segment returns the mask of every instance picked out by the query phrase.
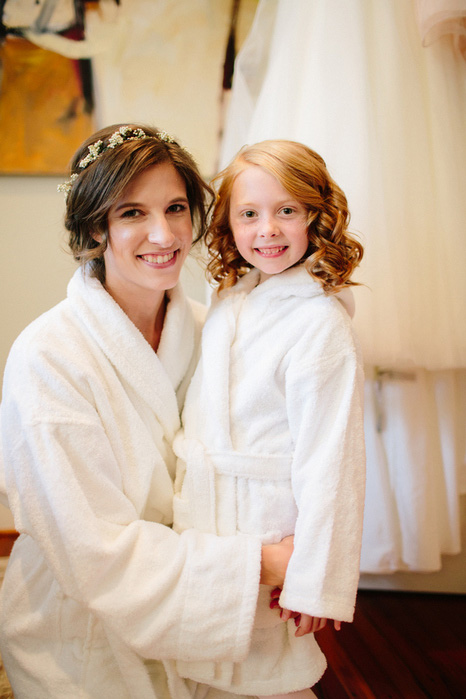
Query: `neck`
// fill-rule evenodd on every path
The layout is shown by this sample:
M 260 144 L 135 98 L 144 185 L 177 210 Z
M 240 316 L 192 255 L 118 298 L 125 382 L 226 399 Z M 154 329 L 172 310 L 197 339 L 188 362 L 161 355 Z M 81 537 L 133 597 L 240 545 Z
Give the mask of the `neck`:
M 137 318 L 132 319 L 134 323 L 154 350 L 156 353 L 159 345 L 165 318 L 167 303 L 168 300 L 166 294 L 164 294 L 159 305 L 155 318 L 154 317 L 153 313 L 145 314 L 144 312 L 140 312 Z M 145 309 L 139 309 L 143 311 Z
M 153 296 L 146 305 L 140 296 L 133 304 L 127 297 L 120 298 L 113 290 L 106 287 L 108 292 L 118 304 L 141 333 L 154 350 L 157 351 L 159 345 L 165 318 L 166 308 L 168 299 L 165 292 L 160 292 L 155 299 Z

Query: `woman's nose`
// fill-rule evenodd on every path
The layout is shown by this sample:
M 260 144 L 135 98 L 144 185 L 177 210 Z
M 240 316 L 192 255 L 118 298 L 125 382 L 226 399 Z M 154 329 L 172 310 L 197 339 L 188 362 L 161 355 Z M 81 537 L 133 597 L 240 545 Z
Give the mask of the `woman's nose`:
M 170 247 L 175 241 L 175 236 L 172 231 L 168 222 L 163 218 L 153 221 L 150 225 L 148 233 L 148 238 L 149 242 L 156 244 L 164 248 Z

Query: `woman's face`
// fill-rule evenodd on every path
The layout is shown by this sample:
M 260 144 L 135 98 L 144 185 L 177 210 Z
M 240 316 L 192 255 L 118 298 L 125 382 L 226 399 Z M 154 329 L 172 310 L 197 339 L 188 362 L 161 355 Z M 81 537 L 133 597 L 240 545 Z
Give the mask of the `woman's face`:
M 185 183 L 172 164 L 167 162 L 149 167 L 133 180 L 127 187 L 120 198 L 111 208 L 108 215 L 108 245 L 104 254 L 106 279 L 105 285 L 110 294 L 124 306 L 132 301 L 140 305 L 159 301 L 167 290 L 173 288 L 178 281 L 182 266 L 189 252 L 192 240 L 192 224 Z
M 237 176 L 233 184 L 230 203 L 230 225 L 237 249 L 243 258 L 261 271 L 261 280 L 283 271 L 300 261 L 307 251 L 309 242 L 307 234 L 307 213 L 305 207 L 292 196 L 273 175 L 256 165 L 250 165 Z

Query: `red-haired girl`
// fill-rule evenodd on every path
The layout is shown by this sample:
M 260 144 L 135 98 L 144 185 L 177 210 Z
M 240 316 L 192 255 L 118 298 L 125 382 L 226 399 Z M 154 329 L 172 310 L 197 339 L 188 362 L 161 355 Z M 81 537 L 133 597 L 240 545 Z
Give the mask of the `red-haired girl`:
M 174 512 L 176 531 L 192 528 L 225 536 L 242 533 L 259 534 L 263 543 L 274 543 L 294 533 L 294 548 L 279 601 L 282 612 L 270 608 L 271 586 L 261 585 L 249 652 L 241 663 L 231 661 L 227 653 L 221 663 L 176 662 L 179 675 L 234 693 L 269 697 L 292 693 L 294 697 L 314 696 L 310 688 L 323 674 L 327 663 L 313 636 L 331 618 L 338 628 L 341 621 L 352 621 L 357 588 L 364 502 L 365 456 L 363 432 L 363 370 L 347 302 L 352 273 L 362 257 L 362 246 L 348 232 L 349 214 L 345 195 L 330 176 L 322 158 L 303 144 L 273 139 L 244 148 L 218 177 L 220 187 L 206 239 L 210 256 L 208 269 L 218 284 L 203 332 L 202 356 L 189 388 L 183 415 L 183 428 L 173 443 L 178 461 Z

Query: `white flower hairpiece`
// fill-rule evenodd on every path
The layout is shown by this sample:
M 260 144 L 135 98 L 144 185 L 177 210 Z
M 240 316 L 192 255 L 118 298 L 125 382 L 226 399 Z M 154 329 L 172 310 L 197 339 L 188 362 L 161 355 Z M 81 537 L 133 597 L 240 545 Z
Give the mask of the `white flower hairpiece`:
M 148 135 L 140 128 L 133 128 L 129 126 L 123 126 L 111 135 L 106 146 L 102 140 L 98 140 L 88 147 L 88 154 L 78 162 L 78 166 L 81 171 L 85 169 L 92 163 L 98 159 L 103 153 L 120 145 L 126 141 L 147 139 L 150 138 L 159 140 L 173 144 L 176 140 L 165 131 L 158 132 L 156 136 Z M 57 186 L 57 190 L 64 193 L 66 198 L 70 191 L 74 182 L 79 176 L 79 172 L 74 172 L 67 181 Z

